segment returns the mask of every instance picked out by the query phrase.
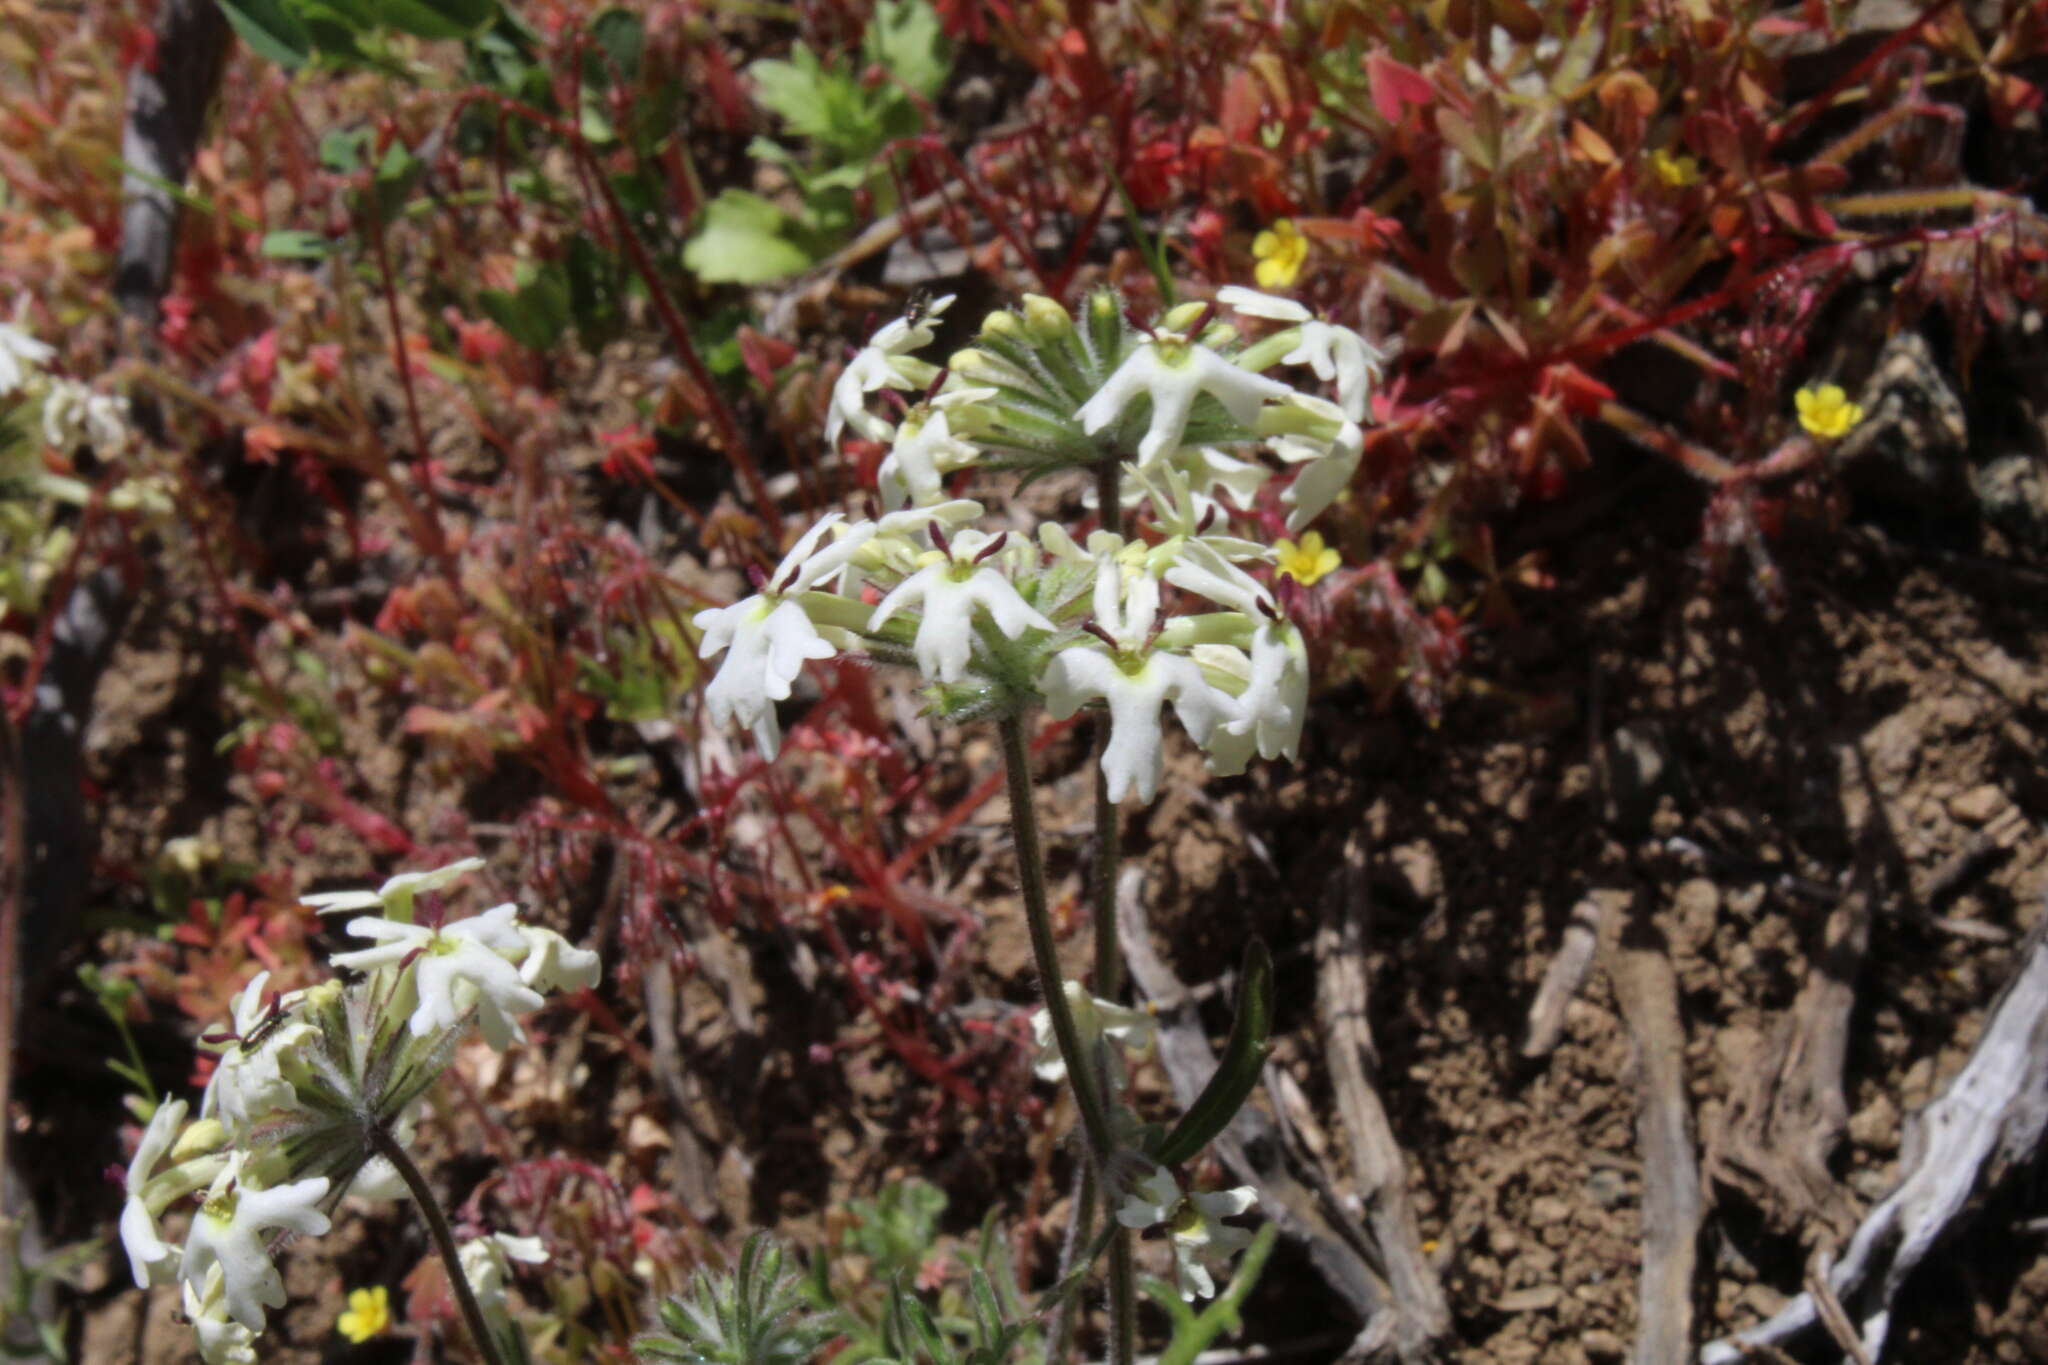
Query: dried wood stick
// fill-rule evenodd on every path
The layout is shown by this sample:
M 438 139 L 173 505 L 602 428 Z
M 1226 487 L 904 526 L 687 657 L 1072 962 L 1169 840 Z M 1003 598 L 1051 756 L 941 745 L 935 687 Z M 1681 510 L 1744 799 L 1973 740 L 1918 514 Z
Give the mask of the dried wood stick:
M 1549 964 L 1529 1012 L 1527 1036 L 1520 1054 L 1530 1059 L 1548 1056 L 1562 1039 L 1568 1007 L 1589 974 L 1598 944 L 1603 913 L 1602 900 L 1590 895 L 1574 906 L 1560 943 Z
M 1860 1325 L 1862 1349 L 1873 1359 L 1881 1358 L 1896 1293 L 1936 1243 L 1951 1232 L 1975 1194 L 1993 1187 L 2036 1154 L 2048 1125 L 2048 909 L 2040 913 L 2019 948 L 2014 973 L 1993 1005 L 1972 1056 L 1939 1097 L 1909 1118 L 1904 1129 L 1898 1187 L 1866 1215 L 1827 1281 L 1836 1298 L 1870 1305 Z M 1709 1345 L 1701 1354 L 1702 1365 L 1730 1365 L 1759 1348 L 1775 1346 L 1809 1331 L 1821 1318 L 1812 1294 L 1802 1294 L 1767 1322 Z
M 1662 1365 L 1691 1358 L 1693 1321 L 1693 1294 L 1702 1203 L 1696 1151 L 1691 1135 L 1683 1066 L 1684 1034 L 1679 1015 L 1677 977 L 1662 946 L 1643 935 L 1630 934 L 1614 946 L 1608 965 L 1621 1011 L 1633 1037 L 1639 1086 L 1638 1139 L 1644 1161 L 1642 1217 L 1644 1251 L 1639 1293 L 1639 1318 L 1633 1358 L 1639 1365 Z
M 1379 1262 L 1392 1291 L 1396 1348 L 1405 1359 L 1426 1358 L 1451 1329 L 1449 1311 L 1439 1278 L 1423 1252 L 1415 1214 L 1408 1194 L 1406 1165 L 1373 1080 L 1378 1061 L 1369 1023 L 1366 939 L 1370 900 L 1367 835 L 1360 829 L 1347 840 L 1340 866 L 1333 875 L 1315 942 L 1318 967 L 1317 1007 L 1337 1108 L 1349 1136 L 1358 1195 L 1366 1207 L 1366 1230 L 1378 1250 Z
M 1855 883 L 1827 918 L 1821 949 L 1815 953 L 1800 995 L 1776 1027 L 1766 1053 L 1768 1060 L 1732 1098 L 1728 1116 L 1710 1146 L 1708 1169 L 1736 1184 L 1762 1188 L 1782 1200 L 1781 1219 L 1794 1225 L 1818 1221 L 1845 1236 L 1853 1221 L 1851 1207 L 1832 1174 L 1828 1162 L 1847 1125 L 1848 1107 L 1842 1086 L 1856 981 L 1867 952 L 1876 896 L 1873 881 L 1874 860 L 1867 853 L 1859 859 Z

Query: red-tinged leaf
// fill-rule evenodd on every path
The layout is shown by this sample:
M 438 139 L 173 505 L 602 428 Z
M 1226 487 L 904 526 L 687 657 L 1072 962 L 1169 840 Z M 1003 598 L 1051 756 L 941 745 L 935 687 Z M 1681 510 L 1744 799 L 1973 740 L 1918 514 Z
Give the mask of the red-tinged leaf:
M 1612 163 L 1617 159 L 1613 148 L 1604 137 L 1584 122 L 1575 120 L 1571 132 L 1571 143 L 1574 153 L 1581 159 L 1603 165 Z
M 761 334 L 748 325 L 742 325 L 737 334 L 743 361 L 750 374 L 765 392 L 773 393 L 776 373 L 795 357 L 795 348 L 789 342 Z
M 1231 76 L 1225 86 L 1220 114 L 1221 129 L 1230 142 L 1256 146 L 1264 100 L 1258 82 L 1250 72 L 1241 70 Z
M 1573 364 L 1552 365 L 1546 372 L 1546 377 L 1564 400 L 1567 410 L 1576 416 L 1589 417 L 1597 415 L 1601 404 L 1615 399 L 1615 392 Z
M 1421 73 L 1378 50 L 1367 53 L 1363 62 L 1376 111 L 1391 123 L 1401 123 L 1405 105 L 1427 108 L 1436 98 L 1434 88 Z

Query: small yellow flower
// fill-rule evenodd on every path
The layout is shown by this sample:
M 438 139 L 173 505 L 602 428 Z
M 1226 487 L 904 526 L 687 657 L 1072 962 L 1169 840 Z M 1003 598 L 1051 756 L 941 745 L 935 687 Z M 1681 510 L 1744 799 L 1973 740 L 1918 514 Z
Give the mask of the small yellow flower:
M 1795 400 L 1801 425 L 1810 434 L 1825 439 L 1839 439 L 1861 422 L 1865 414 L 1861 406 L 1849 400 L 1844 389 L 1839 385 L 1827 384 L 1816 388 L 1803 388 L 1796 393 Z
M 337 1329 L 352 1342 L 362 1343 L 385 1332 L 392 1322 L 387 1289 L 381 1285 L 351 1291 L 348 1297 L 348 1308 L 337 1320 Z
M 1342 562 L 1338 550 L 1326 546 L 1320 532 L 1311 530 L 1306 533 L 1298 544 L 1292 540 L 1282 539 L 1275 544 L 1280 572 L 1293 578 L 1305 587 L 1312 585 L 1337 568 Z
M 1651 159 L 1652 168 L 1660 181 L 1668 187 L 1681 188 L 1697 183 L 1702 177 L 1696 159 L 1689 155 L 1674 155 L 1666 149 L 1660 148 L 1653 153 Z
M 1308 252 L 1308 239 L 1298 231 L 1291 219 L 1280 219 L 1258 234 L 1253 243 L 1253 253 L 1256 258 L 1255 277 L 1258 286 L 1264 290 L 1284 289 L 1294 284 L 1300 273 Z

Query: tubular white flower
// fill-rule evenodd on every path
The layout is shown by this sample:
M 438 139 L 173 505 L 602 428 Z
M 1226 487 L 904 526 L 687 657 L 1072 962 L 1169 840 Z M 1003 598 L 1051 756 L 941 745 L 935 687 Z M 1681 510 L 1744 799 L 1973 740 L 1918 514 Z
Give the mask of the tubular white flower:
M 266 1115 L 297 1106 L 294 1091 L 281 1072 L 284 1057 L 313 1034 L 312 1026 L 294 1016 L 265 1030 L 264 1026 L 273 1016 L 273 1004 L 264 997 L 270 974 L 267 970 L 256 975 L 231 1002 L 231 1031 L 235 1036 L 225 1047 L 202 1097 L 201 1115 L 220 1118 L 232 1131 L 241 1132 Z M 301 992 L 293 992 L 274 1003 L 276 1012 L 289 1016 Z M 243 1040 L 258 1039 L 253 1047 Z
M 912 647 L 920 670 L 929 681 L 957 682 L 963 675 L 972 653 L 975 607 L 983 608 L 1002 635 L 1015 640 L 1025 629 L 1056 630 L 1053 623 L 1023 600 L 1012 583 L 996 567 L 975 561 L 996 539 L 968 528 L 954 536 L 950 553 L 933 552 L 938 558 L 913 573 L 880 601 L 865 628 L 871 633 L 878 631 L 899 611 L 916 604 L 923 611 Z
M 418 1003 L 408 1023 L 415 1037 L 456 1027 L 471 1008 L 478 1010 L 478 1023 L 488 1043 L 500 1052 L 513 1041 L 523 1041 L 524 1034 L 515 1016 L 539 1008 L 543 998 L 523 981 L 513 961 L 529 950 L 516 925 L 516 906 L 507 903 L 475 917 L 435 928 L 372 918 L 352 920 L 346 930 L 353 936 L 378 940 L 378 946 L 333 956 L 334 965 L 367 971 L 387 966 L 397 968 L 416 955 L 413 966 Z
M 920 315 L 908 315 L 888 323 L 850 360 L 834 386 L 826 423 L 827 448 L 837 448 L 842 430 L 850 424 L 862 438 L 879 441 L 888 440 L 893 428 L 890 423 L 866 411 L 865 396 L 885 387 L 903 390 L 916 390 L 929 381 L 930 367 L 906 354 L 930 344 L 934 333 L 928 322 L 944 312 L 956 296 L 948 295 L 926 306 Z
M 287 1302 L 282 1280 L 268 1255 L 263 1234 L 274 1228 L 315 1235 L 328 1231 L 330 1218 L 317 1207 L 330 1185 L 327 1177 L 315 1177 L 268 1189 L 252 1188 L 241 1181 L 242 1160 L 239 1153 L 215 1183 L 191 1225 L 180 1273 L 186 1286 L 204 1288 L 209 1269 L 220 1268 L 228 1315 L 252 1332 L 260 1332 L 265 1326 L 264 1307 L 281 1307 Z
M 1063 982 L 1063 991 L 1085 1049 L 1106 1038 L 1134 1053 L 1146 1052 L 1153 1045 L 1157 1023 L 1149 1012 L 1119 1005 L 1090 995 L 1080 983 L 1070 979 Z M 1058 1046 L 1049 1011 L 1042 1007 L 1031 1015 L 1032 1033 L 1039 1050 L 1033 1062 L 1034 1074 L 1041 1080 L 1057 1083 L 1065 1081 L 1068 1068 Z M 1112 1087 L 1120 1091 L 1126 1082 L 1119 1049 L 1106 1049 L 1112 1073 L 1109 1079 Z
M 1152 401 L 1151 421 L 1138 449 L 1138 463 L 1145 466 L 1180 446 L 1190 411 L 1199 394 L 1210 393 L 1240 424 L 1251 425 L 1262 402 L 1294 393 L 1287 385 L 1239 367 L 1213 350 L 1176 333 L 1161 330 L 1135 348 L 1097 392 L 1076 413 L 1086 433 L 1093 435 L 1116 421 L 1140 394 Z
M 577 947 L 552 930 L 522 924 L 517 926 L 519 935 L 525 940 L 528 950 L 520 966 L 521 980 L 538 991 L 573 991 L 594 987 L 601 978 L 600 956 L 596 951 Z
M 1213 1297 L 1216 1285 L 1204 1261 L 1227 1262 L 1248 1244 L 1252 1235 L 1219 1220 L 1246 1212 L 1257 1200 L 1249 1185 L 1209 1194 L 1183 1194 L 1170 1171 L 1156 1166 L 1126 1196 L 1115 1217 L 1126 1228 L 1143 1229 L 1164 1224 L 1169 1231 L 1175 1259 L 1176 1287 L 1184 1300 Z
M 119 1235 L 130 1260 L 131 1272 L 138 1288 L 169 1282 L 176 1277 L 178 1250 L 160 1240 L 155 1213 L 145 1197 L 145 1189 L 156 1166 L 170 1149 L 189 1109 L 184 1100 L 170 1100 L 160 1105 L 142 1135 L 126 1175 L 124 1208 L 119 1222 Z
M 712 723 L 722 726 L 736 720 L 753 731 L 762 757 L 771 759 L 779 748 L 780 732 L 773 703 L 788 698 L 805 661 L 832 658 L 838 651 L 819 631 L 795 596 L 846 567 L 876 528 L 860 523 L 821 551 L 817 544 L 843 516 L 834 511 L 812 526 L 783 559 L 763 591 L 729 606 L 699 611 L 692 622 L 703 633 L 698 653 L 706 659 L 731 649 L 704 696 Z
M 1110 800 L 1120 801 L 1134 790 L 1147 803 L 1156 797 L 1163 766 L 1160 710 L 1170 699 L 1182 724 L 1200 745 L 1219 723 L 1238 718 L 1237 703 L 1208 682 L 1197 663 L 1187 657 L 1155 651 L 1140 657 L 1113 658 L 1100 646 L 1075 645 L 1054 656 L 1041 682 L 1051 714 L 1058 720 L 1072 716 L 1089 698 L 1102 697 L 1110 710 L 1111 730 L 1101 761 Z
M 896 433 L 892 448 L 877 472 L 877 486 L 884 505 L 892 509 L 927 506 L 944 500 L 944 476 L 974 464 L 981 454 L 979 447 L 953 434 L 949 410 L 974 405 L 997 395 L 994 388 L 963 388 L 946 393 L 910 411 Z
M 85 445 L 106 456 L 127 447 L 131 436 L 126 398 L 98 393 L 79 381 L 59 379 L 51 381 L 43 399 L 43 427 L 46 443 L 65 452 Z
M 435 869 L 400 873 L 388 879 L 374 892 L 365 890 L 320 893 L 303 897 L 301 902 L 322 914 L 376 908 L 385 910 L 387 917 L 402 921 L 411 920 L 414 900 L 421 893 L 437 891 L 484 865 L 483 858 L 471 856 Z
M 16 325 L 0 322 L 0 397 L 9 397 L 21 388 L 30 374 L 46 363 L 55 353 L 52 347 L 36 339 Z M 20 301 L 21 307 L 26 308 L 26 296 Z
M 1217 292 L 1218 301 L 1240 313 L 1298 325 L 1299 339 L 1293 350 L 1282 357 L 1283 364 L 1307 364 L 1322 382 L 1336 381 L 1339 404 L 1349 420 L 1357 423 L 1365 418 L 1371 387 L 1383 377 L 1386 355 L 1352 329 L 1317 319 L 1307 308 L 1293 300 L 1268 295 L 1238 286 L 1227 286 Z
M 506 1288 L 512 1260 L 527 1264 L 544 1264 L 550 1259 L 543 1242 L 539 1237 L 520 1237 L 502 1233 L 470 1239 L 457 1250 L 459 1262 L 481 1307 L 488 1313 L 504 1313 L 507 1307 Z
M 227 1316 L 224 1270 L 217 1263 L 208 1270 L 203 1287 L 195 1287 L 189 1280 L 182 1284 L 182 1299 L 185 1317 L 194 1327 L 204 1365 L 256 1365 L 257 1358 L 253 1345 L 257 1333 Z
M 1357 423 L 1346 418 L 1341 409 L 1325 400 L 1297 394 L 1287 406 L 1268 410 L 1269 425 L 1278 431 L 1271 444 L 1275 454 L 1285 462 L 1307 464 L 1281 496 L 1282 503 L 1292 508 L 1287 523 L 1290 534 L 1299 532 L 1341 495 L 1357 471 L 1362 456 L 1363 434 Z

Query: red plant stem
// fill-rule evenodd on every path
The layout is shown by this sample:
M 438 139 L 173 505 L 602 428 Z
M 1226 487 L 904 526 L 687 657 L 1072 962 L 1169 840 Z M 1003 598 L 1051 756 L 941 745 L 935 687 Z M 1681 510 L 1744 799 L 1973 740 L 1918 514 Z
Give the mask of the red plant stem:
M 366 216 L 379 269 L 380 285 L 392 335 L 393 356 L 405 400 L 416 453 L 415 470 L 421 492 L 422 528 L 426 536 L 425 551 L 439 562 L 442 573 L 452 586 L 460 583 L 459 567 L 450 549 L 440 515 L 430 453 L 420 413 L 410 358 L 403 328 L 382 217 L 374 192 L 365 194 Z
M 890 862 L 887 874 L 893 879 L 901 876 L 1004 788 L 1005 777 L 998 771 L 987 776 L 940 819 L 936 825 Z M 1073 727 L 1079 717 L 1047 722 L 1031 742 L 1031 751 L 1035 756 Z
M 684 367 L 705 401 L 713 427 L 761 516 L 772 524 L 778 520 L 775 499 L 770 495 L 732 409 L 698 352 L 679 308 L 659 274 L 610 183 L 579 133 L 572 143 L 575 156 L 586 165 L 612 219 L 616 233 L 643 282 Z
M 1770 142 L 1778 145 L 1829 108 L 1842 93 L 1865 81 L 1872 71 L 1902 48 L 1916 40 L 1927 24 L 1952 4 L 1955 0 L 1933 0 L 1912 22 L 1893 33 L 1819 94 L 1804 103 L 1770 131 Z
M 850 987 L 862 1005 L 873 1017 L 893 1050 L 913 1071 L 943 1087 L 968 1108 L 979 1109 L 984 1100 L 975 1087 L 933 1052 L 925 1040 L 902 1030 L 890 1021 L 887 1011 L 868 988 L 854 964 L 852 955 L 834 920 L 829 905 L 819 911 L 817 922 L 845 973 Z

